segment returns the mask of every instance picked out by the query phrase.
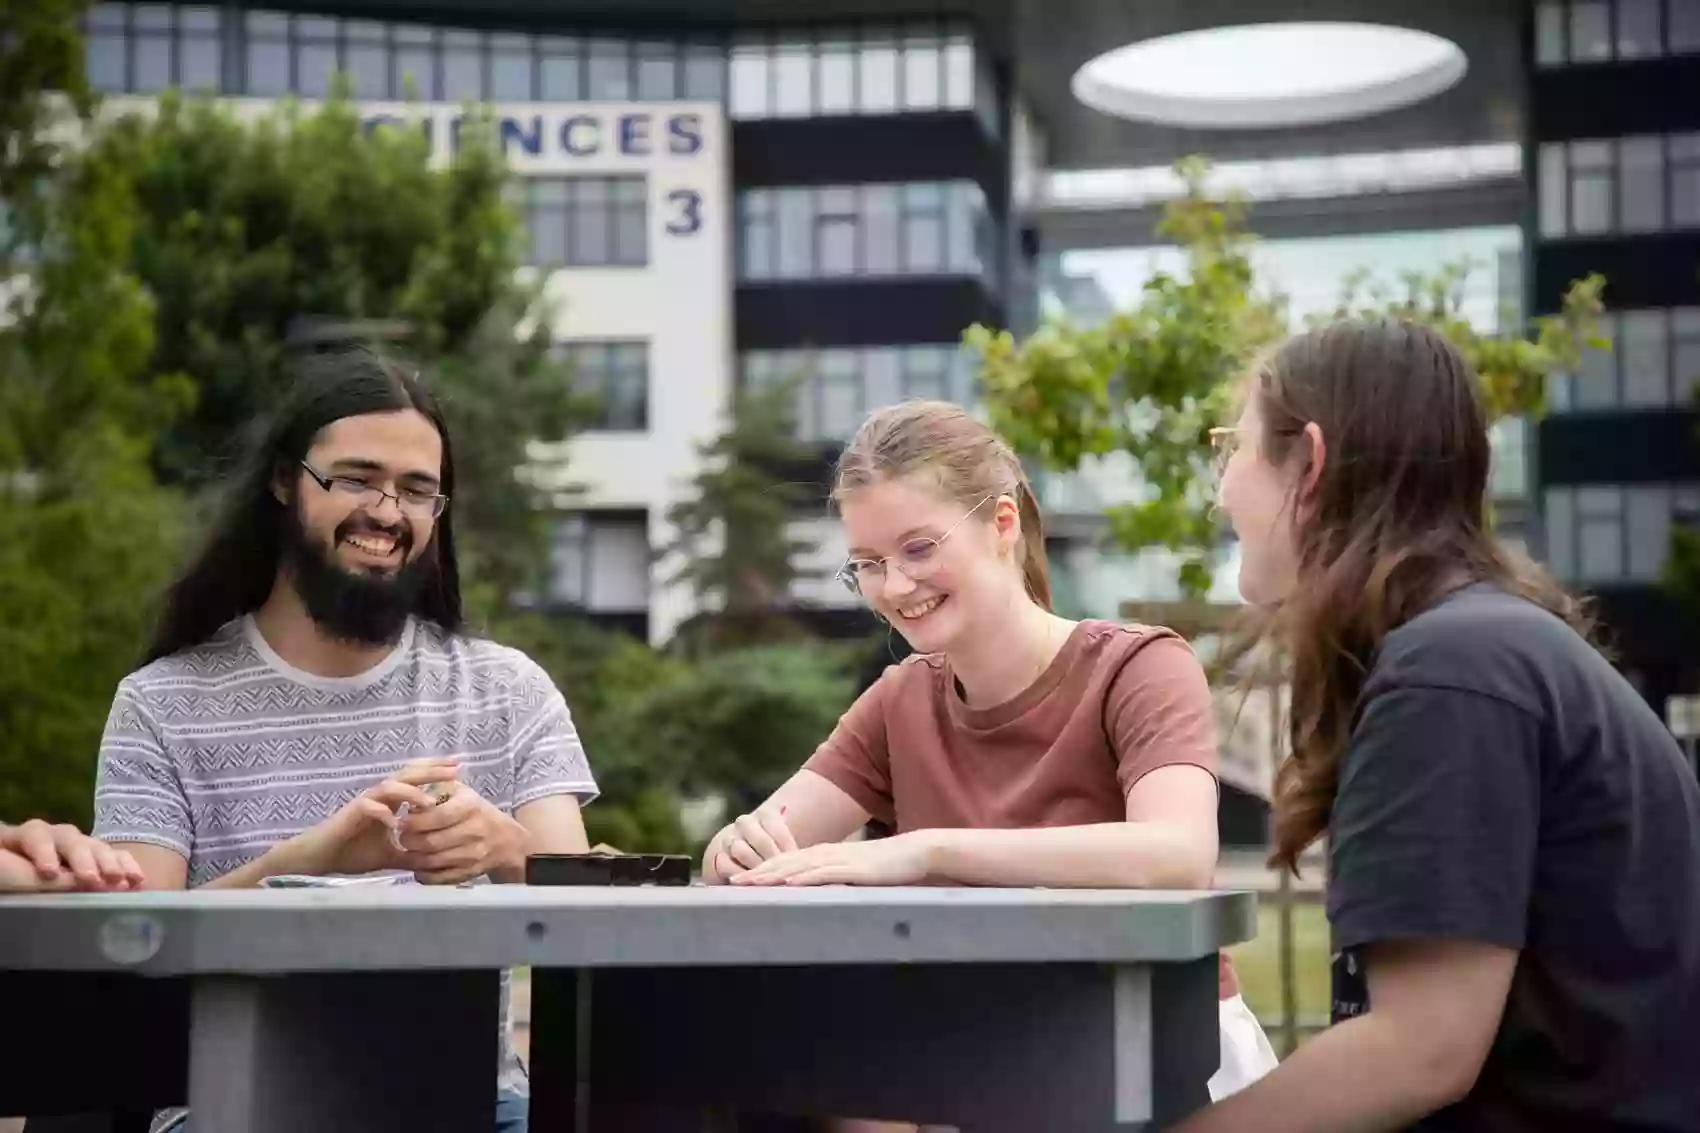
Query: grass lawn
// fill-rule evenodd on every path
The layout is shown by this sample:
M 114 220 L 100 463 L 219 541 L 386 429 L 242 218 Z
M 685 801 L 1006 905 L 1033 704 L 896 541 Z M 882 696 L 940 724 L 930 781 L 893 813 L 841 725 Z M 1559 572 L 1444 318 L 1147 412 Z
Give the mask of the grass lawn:
M 1254 939 L 1229 950 L 1241 983 L 1244 997 L 1278 1048 L 1282 1006 L 1279 951 L 1280 919 L 1272 898 L 1261 900 L 1258 910 L 1258 933 Z M 1326 1020 L 1330 1005 L 1330 942 L 1327 922 L 1321 905 L 1295 904 L 1293 911 L 1294 951 L 1297 1008 L 1300 1018 Z

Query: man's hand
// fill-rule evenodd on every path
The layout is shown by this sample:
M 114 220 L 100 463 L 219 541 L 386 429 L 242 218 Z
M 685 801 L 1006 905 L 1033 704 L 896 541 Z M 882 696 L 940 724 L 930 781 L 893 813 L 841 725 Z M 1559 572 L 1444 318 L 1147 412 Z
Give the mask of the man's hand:
M 145 879 L 140 866 L 128 852 L 115 849 L 67 824 L 53 825 L 34 818 L 18 826 L 0 825 L 0 891 L 129 891 L 141 888 Z
M 488 874 L 496 880 L 511 879 L 516 872 L 523 873 L 530 833 L 515 819 L 482 797 L 471 786 L 457 781 L 444 784 L 446 791 L 433 807 L 412 811 L 399 824 L 400 843 L 406 852 L 404 867 L 413 870 L 416 879 L 423 884 L 452 885 Z
M 431 810 L 436 800 L 422 788 L 428 785 L 453 783 L 459 771 L 454 759 L 427 759 L 410 762 L 399 772 L 356 797 L 329 818 L 278 847 L 279 873 L 354 875 L 411 868 L 409 857 L 397 844 L 395 835 L 402 826 L 396 811 L 405 803 L 410 811 Z

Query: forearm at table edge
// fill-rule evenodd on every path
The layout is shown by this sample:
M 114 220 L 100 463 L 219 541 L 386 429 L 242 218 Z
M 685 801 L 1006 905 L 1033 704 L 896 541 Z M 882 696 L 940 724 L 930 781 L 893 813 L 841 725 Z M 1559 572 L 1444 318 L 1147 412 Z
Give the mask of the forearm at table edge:
M 198 887 L 206 889 L 241 889 L 258 887 L 266 878 L 287 874 L 313 872 L 294 859 L 294 851 L 288 841 L 274 846 L 258 857 L 233 870 Z
M 1156 822 L 1113 822 L 1087 825 L 1029 829 L 945 829 L 918 831 L 901 837 L 918 837 L 927 841 L 930 879 L 957 884 L 1022 887 L 1192 889 L 1209 887 L 1215 852 L 1186 827 Z

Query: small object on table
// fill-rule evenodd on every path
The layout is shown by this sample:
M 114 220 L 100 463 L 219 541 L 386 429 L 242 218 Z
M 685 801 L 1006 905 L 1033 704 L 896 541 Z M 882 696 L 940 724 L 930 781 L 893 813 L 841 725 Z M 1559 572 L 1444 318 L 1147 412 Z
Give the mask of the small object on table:
M 535 854 L 527 857 L 525 882 L 530 885 L 555 886 L 599 886 L 690 885 L 693 859 L 683 855 L 655 854 L 627 854 L 594 851 L 584 854 Z

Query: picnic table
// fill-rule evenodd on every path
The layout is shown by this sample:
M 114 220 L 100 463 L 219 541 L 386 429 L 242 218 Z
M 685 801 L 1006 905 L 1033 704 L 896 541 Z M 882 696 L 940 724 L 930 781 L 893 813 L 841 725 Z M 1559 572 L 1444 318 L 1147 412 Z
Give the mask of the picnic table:
M 17 1036 L 0 1075 L 0 1114 L 145 1113 L 150 1107 L 189 1103 L 197 1133 L 461 1133 L 488 1128 L 495 1095 L 500 971 L 532 968 L 532 1133 L 700 1133 L 707 1109 L 919 1120 L 990 1133 L 1095 1133 L 1156 1128 L 1206 1103 L 1206 1081 L 1218 1066 L 1217 951 L 1255 934 L 1252 893 L 936 888 L 552 887 L 497 885 L 12 896 L 0 901 L 0 998 Z

